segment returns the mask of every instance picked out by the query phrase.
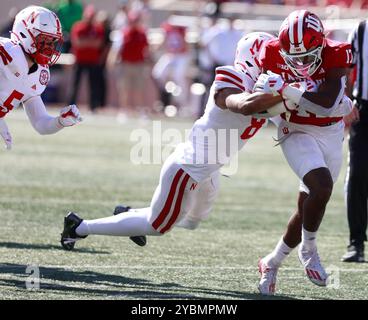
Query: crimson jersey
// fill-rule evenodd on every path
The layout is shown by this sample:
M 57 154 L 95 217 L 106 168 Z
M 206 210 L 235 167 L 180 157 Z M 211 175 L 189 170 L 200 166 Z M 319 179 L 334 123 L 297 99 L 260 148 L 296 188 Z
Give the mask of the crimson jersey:
M 326 75 L 330 69 L 337 68 L 350 68 L 352 61 L 352 53 L 350 44 L 326 39 L 326 44 L 322 51 L 322 62 L 319 68 L 315 71 L 311 77 L 312 80 L 319 84 L 325 81 Z M 275 73 L 280 74 L 285 81 L 289 83 L 301 81 L 305 80 L 296 77 L 288 67 L 279 52 L 280 50 L 280 44 L 278 39 L 271 39 L 264 47 L 260 55 L 260 64 L 265 71 L 269 70 Z M 307 124 L 323 126 L 332 123 L 339 121 L 343 118 L 339 117 L 324 117 L 302 110 L 293 110 L 290 115 L 289 122 L 301 124 Z

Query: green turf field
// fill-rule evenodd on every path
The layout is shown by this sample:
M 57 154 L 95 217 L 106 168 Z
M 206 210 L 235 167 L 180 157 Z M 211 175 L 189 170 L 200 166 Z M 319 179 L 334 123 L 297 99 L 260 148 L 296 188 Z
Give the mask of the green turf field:
M 257 261 L 274 247 L 282 233 L 285 225 L 295 206 L 298 182 L 283 158 L 279 147 L 273 147 L 273 127 L 260 132 L 241 153 L 239 173 L 235 176 L 221 179 L 221 192 L 210 218 L 196 231 L 176 229 L 161 238 L 150 237 L 145 248 L 138 247 L 126 238 L 93 236 L 77 243 L 75 252 L 67 252 L 60 249 L 59 240 L 64 214 L 73 209 L 86 219 L 110 215 L 115 205 L 122 202 L 137 207 L 148 205 L 157 182 L 160 169 L 159 165 L 133 166 L 129 160 L 131 143 L 129 139 L 131 130 L 143 125 L 150 128 L 150 123 L 144 124 L 137 120 L 133 120 L 124 125 L 117 123 L 114 118 L 88 115 L 81 126 L 65 130 L 54 136 L 40 136 L 33 131 L 22 111 L 10 115 L 7 120 L 15 142 L 12 152 L 0 151 L 0 215 L 0 299 L 218 299 L 262 299 L 256 289 L 258 278 Z M 345 251 L 348 235 L 343 196 L 344 165 L 318 236 L 320 254 L 325 266 L 331 267 L 337 281 L 331 288 L 320 288 L 310 283 L 304 275 L 294 251 L 278 274 L 278 298 L 303 299 L 368 299 L 368 264 L 344 264 L 338 261 Z M 30 265 L 39 265 L 41 278 L 39 290 L 26 290 L 26 284 L 31 282 L 25 268 Z M 188 128 L 191 122 L 165 122 L 165 127 Z

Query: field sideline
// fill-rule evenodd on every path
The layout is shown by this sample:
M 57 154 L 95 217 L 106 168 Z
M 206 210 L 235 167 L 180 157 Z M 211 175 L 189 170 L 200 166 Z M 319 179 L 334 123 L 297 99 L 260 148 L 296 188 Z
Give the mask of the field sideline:
M 87 116 L 81 126 L 63 131 L 53 136 L 40 136 L 32 129 L 23 111 L 15 111 L 6 119 L 13 136 L 14 144 L 12 152 L 0 151 L 0 215 L 0 299 L 237 299 L 262 299 L 256 288 L 258 280 L 257 260 L 270 251 L 278 240 L 290 215 L 295 210 L 298 182 L 271 137 L 276 133 L 273 127 L 261 131 L 240 154 L 240 166 L 237 174 L 230 178 L 222 177 L 220 194 L 210 218 L 196 231 L 176 229 L 161 238 L 149 237 L 147 246 L 141 249 L 126 238 L 91 236 L 77 244 L 74 252 L 64 252 L 59 244 L 63 218 L 67 211 L 74 210 L 85 218 L 103 217 L 110 214 L 117 203 L 124 203 L 134 207 L 148 206 L 158 180 L 160 165 L 147 165 L 135 166 L 129 162 L 131 143 L 129 139 L 131 130 L 142 125 L 141 121 L 133 120 L 121 125 L 113 117 Z M 348 232 L 343 193 L 343 182 L 346 170 L 346 158 L 318 237 L 319 248 L 322 261 L 333 270 L 338 282 L 334 288 L 320 288 L 313 285 L 304 275 L 294 251 L 279 272 L 278 295 L 274 298 L 307 299 L 368 299 L 368 264 L 344 264 L 339 261 L 347 246 Z M 26 267 L 32 264 L 40 266 L 40 290 L 26 290 Z M 191 122 L 164 121 L 163 127 L 190 128 Z M 151 129 L 151 123 L 142 124 Z

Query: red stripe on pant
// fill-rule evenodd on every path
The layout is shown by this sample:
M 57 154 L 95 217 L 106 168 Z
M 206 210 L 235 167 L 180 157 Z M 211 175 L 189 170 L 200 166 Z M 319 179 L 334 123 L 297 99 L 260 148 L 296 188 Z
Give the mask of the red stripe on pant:
M 173 213 L 170 218 L 168 222 L 164 228 L 160 230 L 160 233 L 164 233 L 168 230 L 170 229 L 177 219 L 179 215 L 181 208 L 182 201 L 185 190 L 185 188 L 190 177 L 188 174 L 186 174 L 182 181 L 178 194 L 176 202 Z
M 168 214 L 169 214 L 172 204 L 176 191 L 177 186 L 179 181 L 181 177 L 184 172 L 182 169 L 179 169 L 174 178 L 166 201 L 164 206 L 162 210 L 158 216 L 152 224 L 153 228 L 157 230 L 159 227 L 163 222 Z

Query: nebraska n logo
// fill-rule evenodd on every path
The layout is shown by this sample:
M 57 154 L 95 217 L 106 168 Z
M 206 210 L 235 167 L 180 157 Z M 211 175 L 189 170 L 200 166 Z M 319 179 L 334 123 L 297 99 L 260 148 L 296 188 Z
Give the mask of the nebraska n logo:
M 318 32 L 322 32 L 323 30 L 321 23 L 319 20 L 311 15 L 308 15 L 305 20 L 307 23 L 307 28 L 311 28 Z
M 191 188 L 190 186 L 190 191 L 195 190 L 196 186 L 197 188 L 197 183 L 192 183 Z
M 263 40 L 256 39 L 253 44 L 251 48 L 249 49 L 252 55 L 253 57 L 257 51 L 257 54 L 260 50 L 264 40 L 262 39 Z
M 29 21 L 33 24 L 35 20 L 39 15 L 39 13 L 37 13 L 34 11 L 27 17 L 28 18 L 26 19 L 28 23 Z

